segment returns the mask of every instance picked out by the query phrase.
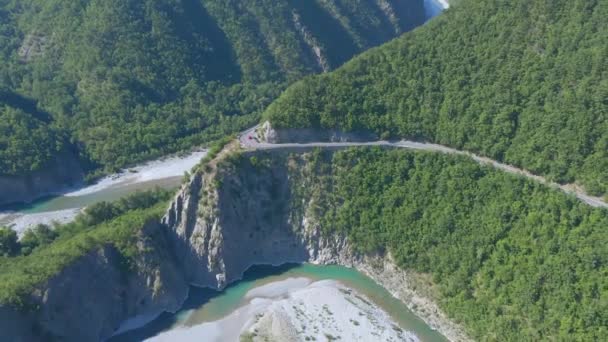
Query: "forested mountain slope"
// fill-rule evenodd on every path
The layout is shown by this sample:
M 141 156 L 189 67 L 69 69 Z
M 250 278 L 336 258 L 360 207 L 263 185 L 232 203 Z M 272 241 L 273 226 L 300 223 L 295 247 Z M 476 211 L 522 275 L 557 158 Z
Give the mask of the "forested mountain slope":
M 45 164 L 47 160 L 65 148 L 65 137 L 49 126 L 51 118 L 45 113 L 38 112 L 33 104 L 26 101 L 20 103 L 20 98 L 13 96 L 14 94 L 0 92 L 0 137 L 0 169 L 9 174 L 16 174 L 20 172 L 27 172 L 39 169 Z
M 331 236 L 347 235 L 349 242 L 362 253 L 390 252 L 401 268 L 411 271 L 412 276 L 425 274 L 428 281 L 418 288 L 431 294 L 450 317 L 463 325 L 474 341 L 604 341 L 607 337 L 608 304 L 605 299 L 608 280 L 606 276 L 608 211 L 593 208 L 535 182 L 479 165 L 465 157 L 377 148 L 357 148 L 338 152 L 317 150 L 300 160 L 293 154 L 285 160 L 261 151 L 255 158 L 232 158 L 234 165 L 225 174 L 241 174 L 240 182 L 224 180 L 221 186 L 242 188 L 238 198 L 246 198 L 249 190 L 262 183 L 255 176 L 276 177 L 282 167 L 291 169 L 289 176 L 292 200 L 279 202 L 287 204 L 291 211 L 290 222 L 317 222 L 323 231 Z
M 340 65 L 357 53 L 386 41 L 424 22 L 423 0 L 320 0 L 310 1 L 288 0 L 73 0 L 0 0 L 0 90 L 5 96 L 0 96 L 2 126 L 0 174 L 18 174 L 40 168 L 64 142 L 72 144 L 93 167 L 109 170 L 143 159 L 206 141 L 243 128 L 257 120 L 259 113 L 288 84 L 308 74 L 329 70 Z M 49 114 L 48 120 L 31 119 L 13 98 L 22 98 L 37 110 Z
M 16 233 L 0 228 L 0 332 L 0 340 L 13 341 L 24 335 L 37 334 L 40 340 L 103 340 L 117 330 L 125 319 L 153 315 L 163 310 L 176 311 L 186 294 L 188 283 L 215 288 L 239 278 L 250 265 L 314 260 L 318 263 L 344 263 L 331 255 L 386 256 L 408 275 L 390 292 L 413 286 L 418 293 L 432 300 L 475 341 L 606 341 L 608 337 L 608 250 L 608 211 L 588 206 L 571 197 L 533 181 L 485 167 L 464 156 L 381 148 L 357 148 L 340 151 L 323 150 L 230 152 L 234 144 L 199 167 L 177 195 L 162 191 L 136 194 L 115 203 L 100 203 L 87 208 L 75 222 L 51 230 L 40 226 L 24 236 L 18 243 Z M 369 268 L 388 268 L 383 261 L 374 258 Z M 175 198 L 167 211 L 167 197 Z M 164 211 L 163 225 L 157 224 Z
M 535 1 L 523 0 L 462 0 L 441 16 L 419 29 L 357 58 L 331 74 L 308 78 L 290 88 L 268 109 L 267 114 L 275 127 L 321 127 L 348 130 L 370 130 L 385 138 L 398 137 L 431 141 L 478 153 L 525 168 L 563 183 L 576 182 L 584 185 L 589 193 L 599 195 L 608 192 L 608 1 L 568 0 Z

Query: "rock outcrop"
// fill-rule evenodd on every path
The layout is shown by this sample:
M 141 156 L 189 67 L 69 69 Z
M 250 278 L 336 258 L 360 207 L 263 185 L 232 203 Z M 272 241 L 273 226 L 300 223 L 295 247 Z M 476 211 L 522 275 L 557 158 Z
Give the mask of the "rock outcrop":
M 188 294 L 188 284 L 183 278 L 180 267 L 171 253 L 164 235 L 165 231 L 158 222 L 150 221 L 140 230 L 137 247 L 140 252 L 132 265 L 126 265 L 124 258 L 114 245 L 105 245 L 81 257 L 33 292 L 27 308 L 19 308 L 0 306 L 0 341 L 97 341 L 107 338 L 122 328 L 126 328 L 134 322 L 143 323 L 145 319 L 150 320 L 165 311 L 177 311 Z
M 190 178 L 178 193 L 160 222 L 150 222 L 142 228 L 138 238 L 139 256 L 127 271 L 120 255 L 114 246 L 105 246 L 82 257 L 38 289 L 32 296 L 39 309 L 30 312 L 0 306 L 0 340 L 25 341 L 53 338 L 65 341 L 86 341 L 103 340 L 117 333 L 142 324 L 164 311 L 175 312 L 187 297 L 188 285 L 220 289 L 241 278 L 244 272 L 253 265 L 309 262 L 317 264 L 336 264 L 355 268 L 370 276 L 404 302 L 427 323 L 454 341 L 466 341 L 467 337 L 458 326 L 450 322 L 432 301 L 415 291 L 408 273 L 398 268 L 388 254 L 363 255 L 356 252 L 344 235 L 324 231 L 315 214 L 320 193 L 313 183 L 316 170 L 311 161 L 311 153 L 276 151 L 222 153 Z
M 356 131 L 350 132 L 346 132 L 338 130 L 324 130 L 308 128 L 301 129 L 297 128 L 285 128 L 275 129 L 268 121 L 257 128 L 257 135 L 265 142 L 274 144 L 291 143 L 335 142 L 366 142 L 379 140 L 378 136 L 371 132 Z
M 57 193 L 69 187 L 75 186 L 83 183 L 84 175 L 81 165 L 77 158 L 71 152 L 66 152 L 59 154 L 43 169 L 24 175 L 15 176 L 11 175 L 0 175 L 0 206 L 17 203 L 31 202 L 43 196 Z
M 49 44 L 49 38 L 43 35 L 32 33 L 26 35 L 23 41 L 21 46 L 18 51 L 18 55 L 22 62 L 30 62 L 35 58 L 44 54 Z
M 303 24 L 299 13 L 294 9 L 292 12 L 292 20 L 296 29 L 300 35 L 303 41 L 310 49 L 316 60 L 321 72 L 326 72 L 330 71 L 331 67 L 327 58 L 320 44 L 314 36 L 307 27 Z
M 292 154 L 284 151 L 256 152 L 235 154 L 191 179 L 190 184 L 180 191 L 163 221 L 164 226 L 171 230 L 173 249 L 177 251 L 179 261 L 184 267 L 187 279 L 195 285 L 220 289 L 241 278 L 244 272 L 253 265 L 309 262 L 316 264 L 336 264 L 354 268 L 365 273 L 406 303 L 416 314 L 453 341 L 467 341 L 467 337 L 461 328 L 449 321 L 433 301 L 415 291 L 408 273 L 398 268 L 389 255 L 361 255 L 354 250 L 344 235 L 323 233 L 322 225 L 315 218 L 315 199 L 313 181 L 306 173 L 311 171 L 306 154 Z

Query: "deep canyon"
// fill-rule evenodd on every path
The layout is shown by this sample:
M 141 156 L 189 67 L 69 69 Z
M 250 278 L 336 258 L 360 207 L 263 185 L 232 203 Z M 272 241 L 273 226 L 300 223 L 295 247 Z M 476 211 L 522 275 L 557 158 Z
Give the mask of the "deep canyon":
M 314 214 L 315 201 L 311 193 L 298 195 L 302 187 L 309 187 L 311 179 L 306 176 L 308 152 L 273 151 L 236 153 L 243 160 L 262 159 L 272 165 L 254 166 L 248 162 L 235 167 L 233 153 L 223 153 L 208 164 L 208 168 L 193 175 L 176 196 L 162 220 L 147 222 L 137 233 L 137 253 L 129 272 L 125 273 L 121 254 L 111 245 L 91 251 L 71 264 L 31 294 L 29 300 L 33 309 L 21 310 L 5 306 L 0 309 L 0 338 L 19 341 L 43 338 L 57 338 L 67 341 L 102 340 L 111 336 L 122 327 L 144 324 L 165 311 L 176 312 L 187 298 L 189 285 L 221 289 L 241 278 L 244 272 L 253 265 L 293 263 L 336 264 L 355 268 L 372 278 L 404 302 L 430 325 L 452 340 L 468 340 L 461 328 L 450 322 L 433 301 L 415 291 L 408 273 L 396 267 L 388 253 L 377 253 L 368 255 L 355 252 L 346 237 L 339 234 L 324 234 Z

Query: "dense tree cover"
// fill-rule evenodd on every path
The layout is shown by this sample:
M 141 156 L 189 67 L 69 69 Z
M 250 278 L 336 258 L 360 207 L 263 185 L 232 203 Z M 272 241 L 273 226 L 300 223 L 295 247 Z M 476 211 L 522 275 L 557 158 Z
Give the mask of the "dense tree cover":
M 138 191 L 113 202 L 107 202 L 103 201 L 86 207 L 84 211 L 76 217 L 74 221 L 66 224 L 55 224 L 51 227 L 47 225 L 40 224 L 27 230 L 17 242 L 17 234 L 9 228 L 0 228 L 0 256 L 11 257 L 22 255 L 26 256 L 30 254 L 38 248 L 45 248 L 53 243 L 57 239 L 61 240 L 68 239 L 81 232 L 113 219 L 131 211 L 149 208 L 160 202 L 167 202 L 171 197 L 174 192 L 160 188 L 147 191 Z
M 336 67 L 363 49 L 387 40 L 423 21 L 422 0 L 408 0 L 410 12 L 398 13 L 394 25 L 377 2 L 371 0 L 337 1 L 256 0 L 252 1 L 196 0 L 0 0 L 0 88 L 34 100 L 39 108 L 51 114 L 52 119 L 28 137 L 16 132 L 24 124 L 15 120 L 6 123 L 8 134 L 3 138 L 13 144 L 10 159 L 1 158 L 0 174 L 14 174 L 38 168 L 53 150 L 46 147 L 26 151 L 21 147 L 39 145 L 45 138 L 43 130 L 63 133 L 90 164 L 107 171 L 130 163 L 212 140 L 245 128 L 258 120 L 259 114 L 286 85 L 308 74 L 322 71 L 310 42 L 314 42 L 329 62 L 329 67 Z
M 463 0 L 428 24 L 380 48 L 367 52 L 331 74 L 308 78 L 290 87 L 266 112 L 271 121 L 278 127 L 321 127 L 348 130 L 371 130 L 381 136 L 426 140 L 476 152 L 548 176 L 558 182 L 581 182 L 590 193 L 599 195 L 608 191 L 608 20 L 608 5 L 605 1 L 567 0 L 541 1 Z
M 43 167 L 49 160 L 54 155 L 63 150 L 64 138 L 44 122 L 20 109 L 5 105 L 0 104 L 0 169 L 2 173 L 15 174 L 37 170 Z
M 22 255 L 29 255 L 34 250 L 39 247 L 48 245 L 52 243 L 59 235 L 59 233 L 48 226 L 43 224 L 40 224 L 35 227 L 26 231 L 22 238 L 19 241 L 19 249 Z
M 8 228 L 0 228 L 0 304 L 8 304 L 22 307 L 28 305 L 28 299 L 35 287 L 52 277 L 78 258 L 106 244 L 113 244 L 123 255 L 127 263 L 138 251 L 136 244 L 137 233 L 148 220 L 160 220 L 171 193 L 161 189 L 151 191 L 141 192 L 112 203 L 105 202 L 91 206 L 72 223 L 57 226 L 52 229 L 42 225 L 30 230 L 17 243 L 16 234 Z
M 401 268 L 431 275 L 438 289 L 438 303 L 452 318 L 463 324 L 474 339 L 484 340 L 525 341 L 555 340 L 568 341 L 602 341 L 608 339 L 608 234 L 608 211 L 589 207 L 573 197 L 526 179 L 479 165 L 466 157 L 375 148 L 344 151 L 333 154 L 318 151 L 309 158 L 308 166 L 295 172 L 291 178 L 295 195 L 312 199 L 313 209 L 326 233 L 344 232 L 360 252 L 390 251 Z M 303 197 L 296 197 L 291 205 L 300 206 Z
M 82 215 L 78 216 L 76 220 L 76 224 L 81 224 L 85 226 L 93 226 L 112 219 L 132 210 L 149 208 L 160 202 L 167 202 L 175 192 L 158 187 L 152 190 L 142 191 L 137 191 L 114 202 L 109 202 L 103 201 L 86 207 Z
M 17 233 L 11 229 L 4 227 L 0 227 L 0 257 L 5 256 L 3 257 L 8 257 L 13 256 L 17 254 L 19 250 L 19 246 Z

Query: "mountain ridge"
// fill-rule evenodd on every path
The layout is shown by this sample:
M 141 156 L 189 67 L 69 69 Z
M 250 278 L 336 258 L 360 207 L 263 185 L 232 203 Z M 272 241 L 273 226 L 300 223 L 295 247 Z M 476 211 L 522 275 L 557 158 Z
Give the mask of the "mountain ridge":
M 572 1 L 560 0 L 551 2 L 535 1 L 463 0 L 423 27 L 355 58 L 330 74 L 307 78 L 293 85 L 268 107 L 264 115 L 277 127 L 339 129 L 344 131 L 368 130 L 384 138 L 400 138 L 437 143 L 479 154 L 523 168 L 563 184 L 574 183 L 599 197 L 608 191 L 608 101 L 608 85 L 606 81 L 608 73 L 608 26 L 604 20 L 608 15 L 608 6 L 603 2 Z
M 309 74 L 332 70 L 356 54 L 424 23 L 423 0 L 356 0 L 275 1 L 165 0 L 81 0 L 69 2 L 57 0 L 0 0 L 0 93 L 13 94 L 13 98 L 0 96 L 0 117 L 10 116 L 15 111 L 35 109 L 35 113 L 48 113 L 50 120 L 31 123 L 6 120 L 5 134 L 0 140 L 0 146 L 10 145 L 12 153 L 2 156 L 0 175 L 23 176 L 41 169 L 57 156 L 59 151 L 46 146 L 61 145 L 74 152 L 90 179 L 136 163 L 206 143 L 251 126 L 259 119 L 261 111 L 289 84 Z M 15 132 L 30 130 L 33 124 L 51 135 L 47 144 L 36 143 L 37 134 L 19 135 Z M 27 100 L 16 103 L 15 98 Z M 27 145 L 39 145 L 33 149 Z

